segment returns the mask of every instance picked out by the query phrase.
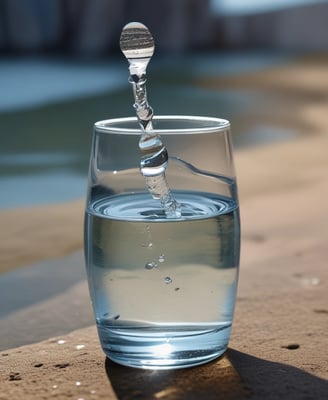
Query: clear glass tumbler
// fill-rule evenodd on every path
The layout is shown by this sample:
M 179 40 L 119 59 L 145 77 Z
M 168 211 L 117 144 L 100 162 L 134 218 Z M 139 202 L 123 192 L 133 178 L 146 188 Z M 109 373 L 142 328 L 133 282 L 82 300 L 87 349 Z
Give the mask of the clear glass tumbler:
M 91 153 L 85 222 L 85 254 L 89 288 L 101 345 L 106 355 L 115 362 L 132 367 L 162 369 L 182 368 L 204 363 L 221 355 L 227 349 L 233 318 L 238 276 L 240 237 L 239 212 L 229 122 L 218 118 L 187 116 L 159 116 L 154 118 L 152 132 L 160 135 L 169 155 L 166 177 L 173 196 L 181 208 L 181 215 L 168 217 L 163 210 L 161 202 L 150 195 L 140 170 L 140 153 L 138 145 L 141 131 L 136 118 L 122 118 L 96 122 Z

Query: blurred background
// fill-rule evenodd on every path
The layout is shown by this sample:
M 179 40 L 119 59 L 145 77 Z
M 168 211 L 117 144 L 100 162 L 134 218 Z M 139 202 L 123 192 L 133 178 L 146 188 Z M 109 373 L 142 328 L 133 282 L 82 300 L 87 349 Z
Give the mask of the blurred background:
M 119 50 L 119 38 L 123 26 L 129 21 L 140 21 L 148 26 L 155 38 L 156 52 L 148 68 L 148 91 L 149 101 L 156 113 L 198 114 L 222 117 L 232 120 L 235 147 L 239 148 L 292 137 L 301 134 L 293 124 L 269 123 L 265 116 L 271 108 L 286 108 L 283 98 L 277 99 L 275 93 L 247 88 L 207 83 L 212 79 L 236 78 L 240 75 L 286 65 L 303 56 L 321 57 L 328 50 L 328 1 L 302 0 L 154 0 L 0 0 L 0 121 L 1 132 L 0 163 L 0 209 L 66 201 L 84 196 L 93 123 L 97 120 L 133 114 L 131 89 L 128 83 L 128 64 Z
M 148 67 L 148 99 L 157 114 L 195 114 L 222 117 L 232 121 L 233 142 L 241 157 L 251 157 L 254 147 L 312 135 L 327 134 L 328 60 L 328 2 L 315 0 L 7 0 L 0 0 L 0 267 L 0 322 L 1 326 L 0 349 L 36 341 L 94 323 L 87 292 L 82 251 L 83 205 L 87 182 L 88 162 L 94 121 L 134 114 L 132 90 L 128 81 L 128 64 L 118 47 L 122 28 L 127 22 L 138 21 L 147 25 L 153 34 L 156 45 L 155 55 Z M 273 185 L 263 166 L 260 187 Z M 294 182 L 293 172 L 287 170 L 283 173 L 291 176 L 287 183 Z M 255 168 L 245 173 L 256 178 Z

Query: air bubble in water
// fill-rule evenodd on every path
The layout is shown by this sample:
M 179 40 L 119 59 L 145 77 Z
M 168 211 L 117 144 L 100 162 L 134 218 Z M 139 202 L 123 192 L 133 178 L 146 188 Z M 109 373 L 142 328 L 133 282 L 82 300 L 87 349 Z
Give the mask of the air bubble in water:
M 164 278 L 164 282 L 167 284 L 171 284 L 172 283 L 172 279 L 171 278 L 167 276 L 167 277 Z
M 149 261 L 151 262 L 147 262 L 145 265 L 145 269 L 150 270 L 154 269 L 158 267 L 158 265 L 156 261 Z

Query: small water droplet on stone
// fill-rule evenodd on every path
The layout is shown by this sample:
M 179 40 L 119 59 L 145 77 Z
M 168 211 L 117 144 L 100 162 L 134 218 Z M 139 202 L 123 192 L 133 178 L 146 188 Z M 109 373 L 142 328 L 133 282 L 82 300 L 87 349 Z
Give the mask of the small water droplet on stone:
M 78 350 L 82 350 L 81 349 L 85 348 L 85 345 L 81 344 L 77 345 L 74 347 Z
M 92 390 L 91 389 L 90 394 L 96 394 L 96 390 Z
M 320 283 L 320 279 L 316 277 L 311 277 L 313 278 L 303 278 L 301 281 L 304 287 L 305 285 L 305 287 L 318 286 Z
M 151 270 L 157 268 L 158 265 L 156 261 L 149 261 L 151 262 L 147 262 L 145 265 L 145 267 L 147 270 Z
M 57 385 L 53 385 L 52 387 L 53 389 L 57 389 L 58 386 Z
M 164 280 L 165 283 L 168 284 L 172 283 L 172 279 L 169 277 L 165 277 Z
M 64 340 L 59 340 L 58 339 L 57 344 L 61 345 L 66 343 L 66 341 Z
M 75 384 L 76 386 L 80 386 L 81 384 L 81 382 L 80 381 L 76 381 Z
M 153 245 L 153 243 L 151 241 L 149 244 L 148 242 L 148 247 L 152 247 Z
M 159 257 L 158 261 L 162 263 L 165 261 L 165 255 L 163 254 L 162 253 Z

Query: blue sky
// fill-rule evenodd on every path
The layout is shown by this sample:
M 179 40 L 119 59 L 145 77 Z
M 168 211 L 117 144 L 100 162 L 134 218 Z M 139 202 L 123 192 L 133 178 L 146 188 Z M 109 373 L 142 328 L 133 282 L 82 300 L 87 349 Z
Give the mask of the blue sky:
M 221 14 L 244 14 L 279 9 L 295 5 L 313 4 L 320 3 L 327 3 L 327 0 L 212 0 L 212 6 L 214 11 Z

